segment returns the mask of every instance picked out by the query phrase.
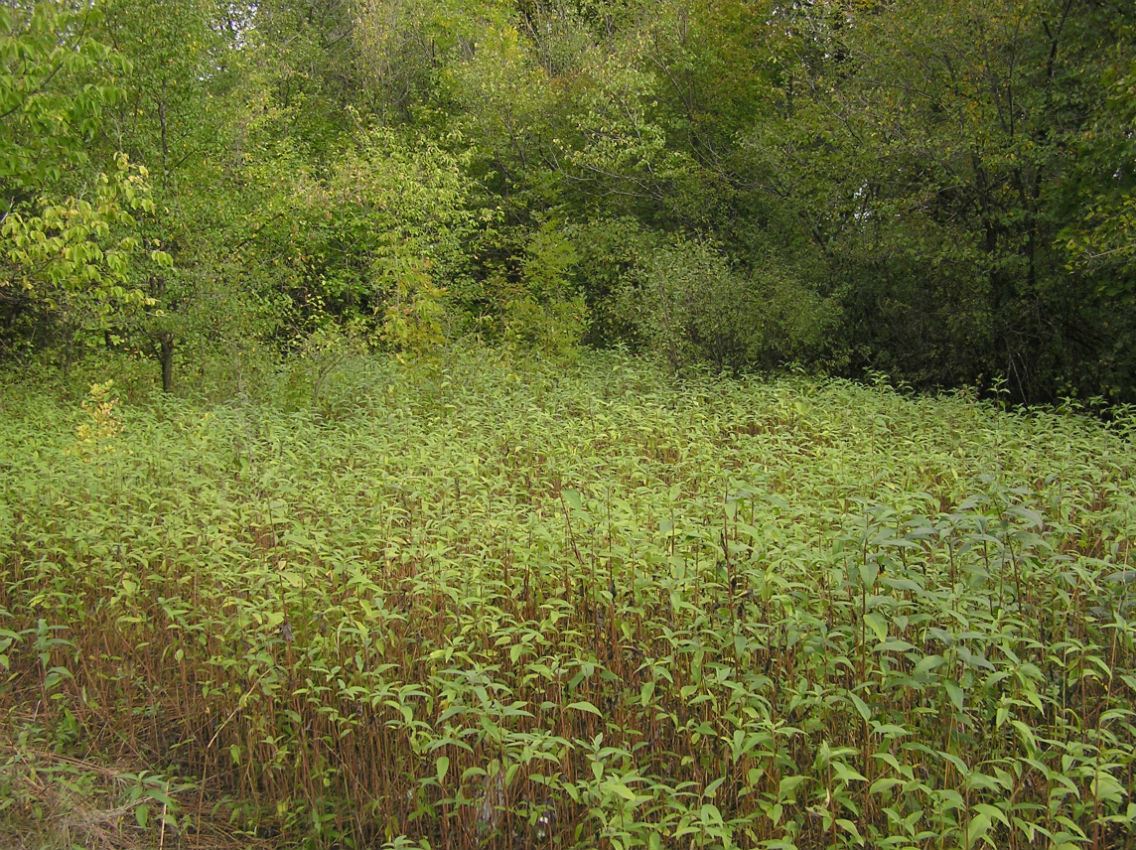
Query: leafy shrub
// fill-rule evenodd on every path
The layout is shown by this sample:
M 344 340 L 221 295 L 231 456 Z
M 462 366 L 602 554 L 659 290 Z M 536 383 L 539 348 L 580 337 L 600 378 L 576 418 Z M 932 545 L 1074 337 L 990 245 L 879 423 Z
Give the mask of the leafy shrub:
M 573 229 L 572 237 L 580 260 L 573 269 L 573 279 L 576 290 L 585 294 L 589 323 L 585 340 L 589 344 L 600 348 L 622 345 L 636 352 L 644 347 L 641 303 L 637 295 L 647 260 L 663 243 L 662 235 L 645 227 L 636 219 L 629 217 L 611 218 L 605 217 L 586 221 Z
M 641 289 L 630 297 L 640 307 L 641 333 L 651 348 L 677 370 L 705 362 L 719 372 L 758 367 L 769 368 L 817 350 L 834 317 L 834 307 L 811 291 L 786 268 L 775 260 L 749 273 L 736 269 L 706 240 L 683 240 L 652 254 L 643 267 Z
M 549 219 L 531 227 L 517 227 L 495 234 L 493 250 L 497 257 L 489 262 L 486 287 L 499 339 L 515 351 L 526 349 L 556 356 L 570 356 L 578 350 L 587 328 L 587 305 L 572 276 L 579 258 L 572 236 L 572 228 Z
M 577 351 L 586 326 L 586 306 L 581 295 L 570 299 L 541 303 L 529 295 L 510 299 L 506 302 L 502 319 L 504 342 L 514 350 L 525 349 L 562 357 L 574 355 Z

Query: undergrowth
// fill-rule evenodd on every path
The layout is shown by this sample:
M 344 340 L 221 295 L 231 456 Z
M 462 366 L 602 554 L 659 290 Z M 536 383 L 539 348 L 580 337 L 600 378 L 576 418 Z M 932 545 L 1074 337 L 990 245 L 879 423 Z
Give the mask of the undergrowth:
M 0 677 L 0 843 L 222 847 L 227 839 L 271 846 L 610 847 L 1120 848 L 1135 843 L 1136 571 L 1129 552 L 1136 526 L 1130 422 L 1103 425 L 1069 412 L 1004 413 L 964 395 L 910 399 L 886 389 L 805 378 L 681 381 L 621 356 L 598 356 L 572 367 L 469 351 L 420 364 L 346 358 L 305 404 L 188 401 L 142 394 L 125 401 L 103 380 L 81 399 L 8 378 L 0 421 Z

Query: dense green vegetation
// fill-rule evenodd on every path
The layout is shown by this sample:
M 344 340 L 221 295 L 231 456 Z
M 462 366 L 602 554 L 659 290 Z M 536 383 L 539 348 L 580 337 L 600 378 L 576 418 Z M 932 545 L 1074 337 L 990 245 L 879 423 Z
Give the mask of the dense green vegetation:
M 66 363 L 94 345 L 149 356 L 167 389 L 215 348 L 321 346 L 329 335 L 346 334 L 362 346 L 414 353 L 468 335 L 559 353 L 581 344 L 651 351 L 680 369 L 703 362 L 742 373 L 803 362 L 847 378 L 880 371 L 916 387 L 1003 386 L 1017 402 L 1055 402 L 1065 397 L 1136 401 L 1136 203 L 1136 21 L 1129 0 L 707 0 L 270 0 L 256 1 L 45 0 L 0 8 L 0 356 L 9 362 L 44 353 Z
M 1118 848 L 1136 843 L 1133 408 L 1136 398 L 1136 16 L 1128 0 L 41 0 L 0 3 L 0 845 L 105 846 L 737 847 Z
M 625 355 L 589 355 L 573 365 L 466 349 L 405 366 L 392 357 L 298 358 L 224 401 L 160 394 L 145 375 L 76 392 L 82 374 L 6 381 L 0 442 L 0 844 L 260 846 L 609 847 L 1125 848 L 1136 840 L 1136 656 L 1132 418 L 1104 425 L 1075 411 L 1007 413 L 966 393 L 925 399 L 828 379 L 674 379 Z

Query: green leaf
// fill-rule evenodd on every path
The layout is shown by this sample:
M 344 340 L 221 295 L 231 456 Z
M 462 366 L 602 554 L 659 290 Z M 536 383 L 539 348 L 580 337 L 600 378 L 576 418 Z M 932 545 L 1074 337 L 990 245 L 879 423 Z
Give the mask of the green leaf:
M 873 648 L 873 652 L 879 653 L 894 652 L 908 652 L 916 648 L 908 642 L 898 638 L 891 638 L 880 643 Z
M 1103 770 L 1098 770 L 1094 775 L 1090 786 L 1093 797 L 1104 800 L 1118 807 L 1125 799 L 1127 792 L 1123 784 L 1108 772 Z
M 795 800 L 795 793 L 797 788 L 803 783 L 807 781 L 808 777 L 804 775 L 789 775 L 781 778 L 778 788 L 778 801 L 791 801 Z
M 717 825 L 721 825 L 724 821 L 721 812 L 717 806 L 711 803 L 704 803 L 700 810 L 700 819 L 703 824 L 710 823 Z
M 831 766 L 837 778 L 841 781 L 846 783 L 853 781 L 867 781 L 866 777 L 858 771 L 840 761 L 832 761 Z
M 858 844 L 863 845 L 864 840 L 857 826 L 850 820 L 841 818 L 836 820 L 836 824 L 843 830 L 852 836 Z
M 933 654 L 922 657 L 916 664 L 913 671 L 913 676 L 924 676 L 942 666 L 946 663 L 944 658 L 941 655 Z
M 967 825 L 965 847 L 969 850 L 974 847 L 978 841 L 985 838 L 992 826 L 990 817 L 986 814 L 980 812 L 971 819 Z
M 879 612 L 869 612 L 864 617 L 865 623 L 876 637 L 878 641 L 884 641 L 888 633 L 888 627 L 886 619 Z
M 643 706 L 649 705 L 654 694 L 656 686 L 655 682 L 650 680 L 643 683 L 640 687 L 640 701 Z
M 847 695 L 862 718 L 866 722 L 871 720 L 872 713 L 870 707 L 858 696 L 854 693 L 848 691 Z
M 1000 822 L 1008 828 L 1011 826 L 1009 819 L 1005 813 L 1000 809 L 992 805 L 983 803 L 978 803 L 974 805 L 975 810 L 986 815 L 990 820 L 992 824 L 995 820 Z
M 622 798 L 634 802 L 640 797 L 625 784 L 620 782 L 612 781 L 604 784 L 603 789 L 612 791 Z
M 950 700 L 957 710 L 962 711 L 964 706 L 964 694 L 962 689 L 955 681 L 947 680 L 942 683 L 948 694 Z
M 602 713 L 591 703 L 587 701 L 576 701 L 565 706 L 565 709 L 571 709 L 585 712 L 593 714 L 602 718 Z
M 893 777 L 880 777 L 872 783 L 868 792 L 874 795 L 885 792 L 898 785 L 903 784 L 903 780 Z

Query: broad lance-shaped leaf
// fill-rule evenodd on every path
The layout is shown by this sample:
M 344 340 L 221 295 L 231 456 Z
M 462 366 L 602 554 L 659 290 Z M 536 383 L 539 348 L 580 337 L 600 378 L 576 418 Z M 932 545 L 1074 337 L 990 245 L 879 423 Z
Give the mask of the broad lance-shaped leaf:
M 866 614 L 864 618 L 866 624 L 878 640 L 882 642 L 886 639 L 888 632 L 888 628 L 887 621 L 882 613 L 872 611 Z M 866 584 L 871 584 L 866 579 Z
M 950 680 L 944 680 L 943 684 L 951 702 L 957 710 L 962 711 L 964 707 L 964 694 L 962 689 L 957 682 Z
M 586 701 L 576 701 L 566 705 L 565 709 L 581 711 L 593 714 L 602 718 L 602 714 L 597 707 L 590 702 Z
M 867 781 L 867 779 L 863 774 L 851 767 L 839 761 L 834 761 L 830 763 L 836 778 L 842 782 L 861 781 Z
M 872 714 L 870 707 L 858 696 L 854 693 L 848 691 L 847 695 L 852 702 L 857 711 L 865 722 L 870 722 Z
M 879 563 L 874 560 L 866 559 L 858 564 L 858 571 L 860 579 L 865 587 L 871 588 L 875 583 L 880 571 Z

